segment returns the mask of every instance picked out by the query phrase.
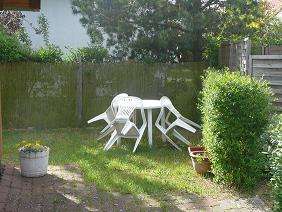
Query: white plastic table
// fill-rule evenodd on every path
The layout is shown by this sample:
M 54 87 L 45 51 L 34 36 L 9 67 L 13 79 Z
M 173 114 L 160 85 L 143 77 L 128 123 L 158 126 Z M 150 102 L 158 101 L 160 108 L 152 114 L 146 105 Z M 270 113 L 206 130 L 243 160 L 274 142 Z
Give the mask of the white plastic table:
M 150 147 L 152 146 L 153 142 L 153 132 L 152 125 L 153 127 L 152 120 L 152 110 L 155 109 L 159 109 L 161 108 L 161 104 L 160 100 L 142 100 L 143 102 L 143 106 L 144 110 L 147 110 L 147 126 L 148 136 L 148 140 Z M 165 116 L 162 116 L 161 123 L 162 126 L 165 127 Z M 166 141 L 166 139 L 163 135 L 161 140 Z M 137 107 L 137 109 L 142 109 L 138 107 Z M 120 141 L 117 142 L 120 143 Z M 118 105 L 118 102 L 117 103 Z
M 147 117 L 148 115 L 147 121 L 148 137 L 149 145 L 152 146 L 152 136 L 153 138 L 152 131 L 152 110 L 155 109 L 159 109 L 161 108 L 161 104 L 160 100 L 143 100 L 143 107 L 146 111 L 147 109 Z M 163 126 L 165 123 L 165 116 L 163 116 L 161 123 Z M 162 140 L 165 141 L 165 137 L 162 137 Z

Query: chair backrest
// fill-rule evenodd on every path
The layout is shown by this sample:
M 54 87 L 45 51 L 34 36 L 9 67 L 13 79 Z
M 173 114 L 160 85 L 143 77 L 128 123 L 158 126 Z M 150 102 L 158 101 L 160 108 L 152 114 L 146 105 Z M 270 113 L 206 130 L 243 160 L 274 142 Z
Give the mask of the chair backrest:
M 112 110 L 113 110 L 115 114 L 117 112 L 117 108 L 114 107 L 114 103 L 117 102 L 123 98 L 128 97 L 128 94 L 124 93 L 123 93 L 116 95 L 113 99 L 111 103 Z
M 128 120 L 136 108 L 141 108 L 142 110 L 143 101 L 139 98 L 138 97 L 128 96 L 129 97 L 125 97 L 116 102 L 116 107 L 117 105 L 118 109 L 116 116 L 116 119 L 124 119 Z
M 130 121 L 130 118 L 136 108 L 142 108 L 143 103 L 141 99 L 137 97 L 127 96 L 129 97 L 125 97 L 119 100 L 117 104 L 118 109 L 117 113 L 113 122 L 113 125 L 117 131 L 118 134 L 121 134 L 121 132 L 126 123 Z M 140 134 L 139 133 L 135 124 L 133 122 L 132 124 L 132 128 L 128 131 L 127 136 L 137 136 Z
M 122 93 L 117 95 L 113 98 L 112 102 L 113 102 L 125 97 L 128 97 L 128 94 L 124 93 Z
M 178 117 L 181 116 L 180 112 L 174 107 L 171 101 L 168 97 L 164 96 L 160 99 L 162 107 L 165 107 L 169 110 L 176 116 Z
M 106 111 L 107 117 L 110 121 L 113 121 L 117 112 L 117 108 L 114 107 L 114 103 L 119 101 L 119 100 L 123 98 L 128 97 L 128 94 L 124 93 L 123 93 L 116 95 L 113 99 L 110 106 Z

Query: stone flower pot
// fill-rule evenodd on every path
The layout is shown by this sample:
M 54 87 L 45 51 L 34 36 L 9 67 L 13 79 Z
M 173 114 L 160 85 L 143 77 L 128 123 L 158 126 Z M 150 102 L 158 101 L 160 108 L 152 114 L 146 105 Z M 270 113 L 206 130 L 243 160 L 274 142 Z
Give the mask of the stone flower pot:
M 188 147 L 189 154 L 191 158 L 193 167 L 198 174 L 203 174 L 211 170 L 211 164 L 205 152 L 204 147 Z
M 38 177 L 43 176 L 48 173 L 47 172 L 49 155 L 49 149 L 48 147 L 44 147 L 44 150 L 40 151 L 26 151 L 22 148 L 19 149 L 21 175 L 25 177 Z

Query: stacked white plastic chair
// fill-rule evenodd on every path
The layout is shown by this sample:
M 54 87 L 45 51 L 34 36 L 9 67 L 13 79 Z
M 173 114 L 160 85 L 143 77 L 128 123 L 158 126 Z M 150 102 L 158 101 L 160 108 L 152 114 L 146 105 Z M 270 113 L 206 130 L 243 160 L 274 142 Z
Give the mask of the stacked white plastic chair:
M 101 134 L 101 135 L 98 139 L 98 140 L 104 137 L 110 133 L 110 132 L 108 129 L 110 128 L 111 124 L 115 117 L 117 112 L 117 108 L 114 107 L 114 103 L 118 101 L 123 98 L 128 97 L 128 94 L 124 93 L 123 93 L 114 97 L 111 103 L 111 104 L 105 112 L 87 121 L 88 124 L 101 120 L 105 120 L 103 121 L 107 122 L 107 126 L 100 132 Z
M 140 98 L 134 97 L 129 96 L 121 99 L 120 100 L 115 102 L 117 106 L 118 110 L 118 111 L 114 120 L 112 121 L 110 129 L 108 131 L 112 132 L 112 133 L 111 137 L 107 143 L 104 148 L 104 150 L 108 150 L 112 147 L 115 142 L 121 138 L 136 138 L 135 146 L 134 147 L 133 152 L 135 152 L 140 142 L 145 130 L 147 123 L 144 110 L 142 101 Z M 141 127 L 139 129 L 130 119 L 132 118 L 133 112 L 138 109 L 140 109 L 141 113 L 142 120 L 143 122 Z
M 179 150 L 181 150 L 178 145 L 176 145 L 173 141 L 168 135 L 169 132 L 172 131 L 172 134 L 177 138 L 183 142 L 189 145 L 189 141 L 185 138 L 178 132 L 176 128 L 180 127 L 189 131 L 193 133 L 197 132 L 196 131 L 195 127 L 200 129 L 201 127 L 197 124 L 190 120 L 182 116 L 179 111 L 177 111 L 168 97 L 165 96 L 160 99 L 162 108 L 157 119 L 155 124 L 156 126 L 172 145 Z M 169 111 L 166 117 L 165 118 L 165 125 L 162 126 L 161 121 L 164 118 L 165 114 L 165 108 Z M 176 118 L 171 124 L 169 120 L 171 114 L 173 114 Z

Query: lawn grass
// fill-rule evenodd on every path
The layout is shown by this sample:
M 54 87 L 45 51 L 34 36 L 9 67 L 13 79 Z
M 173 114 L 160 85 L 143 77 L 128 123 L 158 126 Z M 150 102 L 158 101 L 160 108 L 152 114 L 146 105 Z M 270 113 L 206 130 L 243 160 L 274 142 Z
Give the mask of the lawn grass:
M 94 129 L 58 129 L 60 130 L 24 131 L 4 131 L 4 161 L 18 163 L 17 143 L 23 140 L 40 140 L 51 149 L 50 154 L 50 164 L 55 165 L 78 164 L 83 174 L 85 181 L 89 183 L 95 183 L 98 188 L 107 191 L 125 193 L 129 193 L 135 195 L 149 195 L 159 199 L 160 201 L 169 193 L 192 193 L 201 196 L 208 196 L 217 197 L 222 194 L 222 190 L 209 179 L 195 173 L 192 166 L 186 150 L 184 147 L 182 152 L 175 150 L 159 139 L 155 139 L 153 148 L 151 150 L 144 139 L 134 155 L 132 152 L 135 141 L 130 139 L 124 140 L 120 146 L 114 147 L 107 152 L 102 150 L 106 140 L 96 141 L 97 133 Z

